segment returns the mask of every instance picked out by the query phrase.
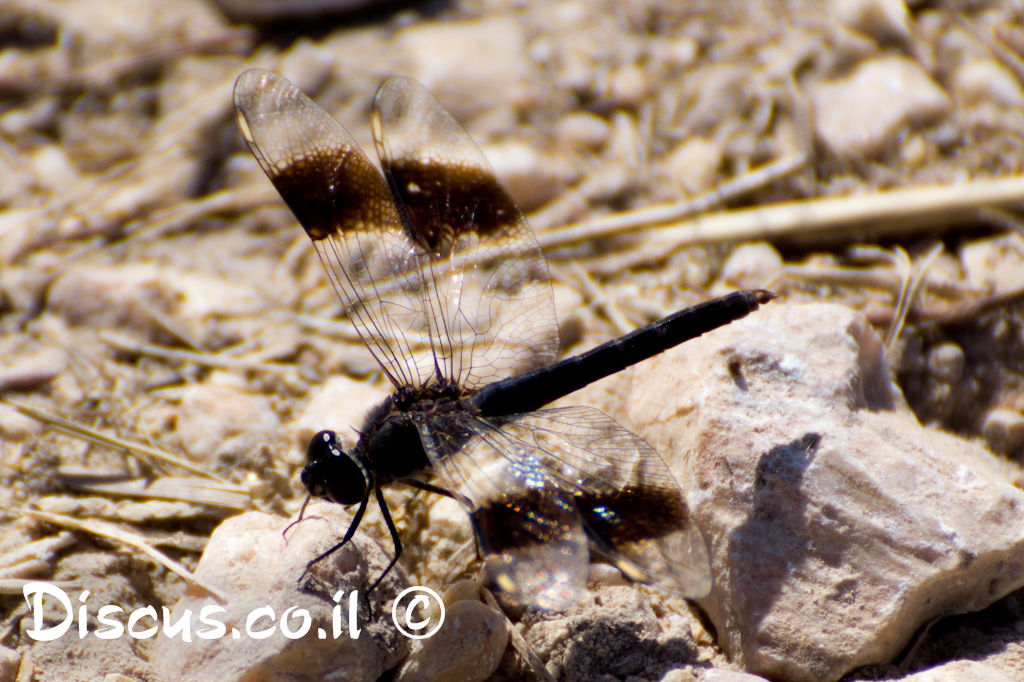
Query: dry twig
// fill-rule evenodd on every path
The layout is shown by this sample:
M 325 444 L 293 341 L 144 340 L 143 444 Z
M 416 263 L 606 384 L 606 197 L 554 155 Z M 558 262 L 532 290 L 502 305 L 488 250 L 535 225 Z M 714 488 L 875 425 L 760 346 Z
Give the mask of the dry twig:
M 150 356 L 169 361 L 194 364 L 199 366 L 242 371 L 254 370 L 272 372 L 294 372 L 298 370 L 298 366 L 244 358 L 227 357 L 222 354 L 211 354 L 170 348 L 139 342 L 119 334 L 104 331 L 99 334 L 101 339 L 118 350 L 132 354 Z
M 100 431 L 52 414 L 46 411 L 12 399 L 0 397 L 0 401 L 9 404 L 19 412 L 74 437 L 91 442 L 123 450 L 137 457 L 151 466 L 158 468 L 157 462 L 175 465 L 202 476 L 226 484 L 226 480 L 202 467 L 187 460 L 153 447 L 129 441 Z
M 223 602 L 227 602 L 227 594 L 199 579 L 185 567 L 148 544 L 145 539 L 138 535 L 105 522 L 93 519 L 81 520 L 62 515 L 28 509 L 20 509 L 19 514 L 58 526 L 88 533 L 119 542 L 142 552 L 153 559 L 191 584 L 206 590 Z
M 597 238 L 630 232 L 636 229 L 677 221 L 685 217 L 704 212 L 729 200 L 751 192 L 771 182 L 791 174 L 806 164 L 806 157 L 800 153 L 779 160 L 723 184 L 714 190 L 689 200 L 658 205 L 619 213 L 544 231 L 537 235 L 542 248 L 551 249 L 574 243 L 589 241 Z
M 882 235 L 898 235 L 927 227 L 933 229 L 976 218 L 980 209 L 988 207 L 1012 207 L 1024 203 L 1024 176 L 979 180 L 961 184 L 921 187 L 847 197 L 817 199 L 728 212 L 705 216 L 659 229 L 658 241 L 679 246 L 759 240 L 800 239 L 810 237 L 846 242 L 861 241 L 865 234 Z

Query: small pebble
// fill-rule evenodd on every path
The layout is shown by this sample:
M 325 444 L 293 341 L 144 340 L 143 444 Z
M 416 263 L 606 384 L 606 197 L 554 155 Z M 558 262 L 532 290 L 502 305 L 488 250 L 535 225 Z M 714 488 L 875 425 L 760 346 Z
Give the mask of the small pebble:
M 635 65 L 630 65 L 616 71 L 612 76 L 609 86 L 609 95 L 612 104 L 619 107 L 634 108 L 644 100 L 647 90 L 646 78 L 642 69 Z
M 280 422 L 264 396 L 251 394 L 225 386 L 198 384 L 185 389 L 177 422 L 177 432 L 186 451 L 196 461 L 213 461 L 214 465 L 221 463 L 236 463 L 253 454 L 263 446 L 271 442 Z
M 1024 90 L 1016 76 L 1008 69 L 994 60 L 978 59 L 967 63 L 959 67 L 955 72 L 952 79 L 953 91 L 965 104 L 973 105 L 989 102 L 993 102 L 1001 105 L 1019 107 L 1024 103 Z
M 81 177 L 63 149 L 55 145 L 46 145 L 35 151 L 29 159 L 29 163 L 38 186 L 48 192 L 53 193 L 67 192 L 80 184 Z
M 902 144 L 900 151 L 900 157 L 903 162 L 911 167 L 918 166 L 924 163 L 928 155 L 928 146 L 921 135 L 914 134 L 907 137 Z
M 1024 237 L 1016 233 L 1010 233 L 1005 235 L 980 239 L 966 244 L 961 249 L 959 254 L 970 285 L 996 293 L 1014 291 L 1024 287 Z
M 654 41 L 651 48 L 653 61 L 669 68 L 681 68 L 693 65 L 700 53 L 700 43 L 692 37 L 683 37 L 672 41 L 658 40 Z
M 909 16 L 904 0 L 833 0 L 830 4 L 833 15 L 838 21 L 855 30 L 864 33 L 879 42 L 885 42 L 907 38 L 909 34 L 908 28 Z
M 465 579 L 458 581 L 447 588 L 442 597 L 443 602 L 447 608 L 461 601 L 472 601 L 480 599 L 481 590 L 478 582 L 474 580 Z
M 943 342 L 929 349 L 927 356 L 927 367 L 933 378 L 938 381 L 948 384 L 955 384 L 962 378 L 965 364 L 965 358 L 963 350 L 954 342 Z
M 0 438 L 13 442 L 21 441 L 38 436 L 45 428 L 40 422 L 22 414 L 12 407 L 5 404 L 0 404 Z
M 160 310 L 171 297 L 158 267 L 151 263 L 133 263 L 125 265 L 106 266 L 86 264 L 75 265 L 62 272 L 49 291 L 47 304 L 50 309 L 60 314 L 72 325 L 86 324 L 102 328 L 115 328 L 136 333 L 147 339 L 159 329 L 151 313 L 153 306 Z
M 699 194 L 709 189 L 716 178 L 723 159 L 723 151 L 721 146 L 713 140 L 701 137 L 694 137 L 682 143 L 669 153 L 667 163 L 669 172 L 674 180 L 690 195 Z
M 754 242 L 738 246 L 728 257 L 722 268 L 721 279 L 730 288 L 769 288 L 783 276 L 783 263 L 781 255 L 774 247 L 766 242 Z
M 1000 454 L 1019 454 L 1024 447 L 1024 416 L 1015 410 L 1005 409 L 995 409 L 988 414 L 982 429 L 983 436 L 990 450 Z
M 508 641 L 508 630 L 504 616 L 479 601 L 458 601 L 447 610 L 444 623 L 439 631 L 428 639 L 420 640 L 421 646 L 412 652 L 395 677 L 395 682 L 430 682 L 436 680 L 458 680 L 462 682 L 482 682 L 490 677 L 500 663 Z
M 598 150 L 606 144 L 611 134 L 611 128 L 606 120 L 596 115 L 586 112 L 575 112 L 567 115 L 559 122 L 557 134 L 561 144 L 570 148 L 578 147 L 594 150 Z
M 31 391 L 54 381 L 64 370 L 68 360 L 65 352 L 55 348 L 42 348 L 35 352 L 20 354 L 12 358 L 6 358 L 7 362 L 0 364 L 0 394 L 8 392 Z
M 588 577 L 588 583 L 592 585 L 612 585 L 619 586 L 628 584 L 626 579 L 620 570 L 614 566 L 604 563 L 595 562 L 591 564 Z

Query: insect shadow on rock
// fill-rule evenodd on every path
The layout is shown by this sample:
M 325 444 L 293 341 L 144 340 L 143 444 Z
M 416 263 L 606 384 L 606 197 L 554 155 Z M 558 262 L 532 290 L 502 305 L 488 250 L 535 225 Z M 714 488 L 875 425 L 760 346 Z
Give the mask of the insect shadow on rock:
M 345 311 L 395 390 L 367 416 L 354 449 L 346 451 L 334 431 L 321 431 L 310 442 L 301 479 L 310 495 L 358 507 L 343 540 L 310 563 L 310 567 L 348 543 L 362 519 L 371 495 L 376 499 L 395 545 L 394 557 L 372 588 L 390 571 L 402 552 L 401 542 L 380 490 L 395 481 L 457 499 L 469 515 L 488 569 L 498 585 L 524 604 L 560 611 L 578 602 L 585 588 L 592 545 L 631 579 L 664 585 L 692 600 L 710 593 L 712 576 L 707 546 L 667 465 L 651 446 L 594 407 L 543 408 L 546 404 L 604 377 L 743 316 L 776 297 L 765 290 L 743 290 L 686 309 L 572 358 L 556 361 L 559 340 L 548 267 L 532 231 L 478 148 L 458 124 L 418 82 L 405 78 L 390 79 L 377 90 L 371 122 L 383 177 L 341 125 L 288 81 L 268 71 L 252 70 L 241 74 L 234 89 L 237 123 L 252 152 L 311 240 Z

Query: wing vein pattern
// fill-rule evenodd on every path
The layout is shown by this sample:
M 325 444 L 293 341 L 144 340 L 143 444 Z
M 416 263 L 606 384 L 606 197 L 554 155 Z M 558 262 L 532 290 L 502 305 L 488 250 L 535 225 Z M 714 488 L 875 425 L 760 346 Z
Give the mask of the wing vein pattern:
M 238 123 L 256 158 L 312 240 L 331 283 L 368 348 L 395 386 L 421 386 L 448 379 L 467 391 L 554 362 L 558 340 L 549 275 L 538 243 L 515 205 L 472 140 L 423 87 L 411 79 L 395 78 L 381 86 L 374 103 L 373 128 L 384 177 L 363 153 L 346 129 L 294 86 L 271 72 L 252 70 L 240 76 L 235 93 Z

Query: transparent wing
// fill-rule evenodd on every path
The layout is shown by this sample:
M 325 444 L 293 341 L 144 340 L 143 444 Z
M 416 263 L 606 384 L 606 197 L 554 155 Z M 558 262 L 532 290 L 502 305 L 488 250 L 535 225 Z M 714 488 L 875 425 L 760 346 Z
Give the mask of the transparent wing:
M 704 598 L 711 591 L 712 577 L 706 544 L 690 513 L 684 496 L 663 460 L 650 445 L 595 408 L 573 407 L 544 410 L 502 418 L 479 418 L 465 412 L 442 414 L 420 424 L 420 433 L 427 455 L 445 487 L 465 502 L 492 571 L 506 578 L 505 588 L 526 602 L 560 610 L 577 602 L 585 584 L 589 560 L 588 539 L 631 579 L 658 584 L 692 599 Z
M 572 495 L 545 473 L 539 453 L 522 441 L 507 434 L 497 422 L 474 417 L 465 411 L 447 414 L 419 424 L 420 434 L 426 453 L 442 482 L 468 509 L 489 569 L 499 585 L 522 603 L 562 611 L 578 602 L 585 589 L 589 566 L 588 539 Z
M 288 81 L 272 73 L 250 69 L 237 78 L 234 95 L 238 125 L 250 149 L 290 209 L 311 238 L 331 282 L 360 335 L 394 384 L 424 385 L 431 379 L 434 365 L 424 352 L 423 340 L 425 283 L 421 269 L 422 251 L 405 232 L 391 193 L 380 173 L 358 147 L 351 135 L 333 118 Z
M 374 132 L 381 163 L 421 262 L 428 332 L 443 375 L 468 390 L 554 362 L 558 349 L 558 334 L 548 270 L 539 245 L 524 218 L 474 142 L 421 84 L 407 78 L 393 78 L 382 85 L 376 96 L 374 110 Z
M 596 408 L 571 407 L 541 410 L 514 416 L 502 427 L 509 439 L 522 443 L 540 459 L 549 477 L 557 479 L 559 487 L 570 492 L 594 544 L 631 578 L 673 588 L 687 598 L 698 599 L 707 596 L 713 586 L 710 560 L 704 539 L 693 519 L 682 492 L 664 461 L 653 447 Z

